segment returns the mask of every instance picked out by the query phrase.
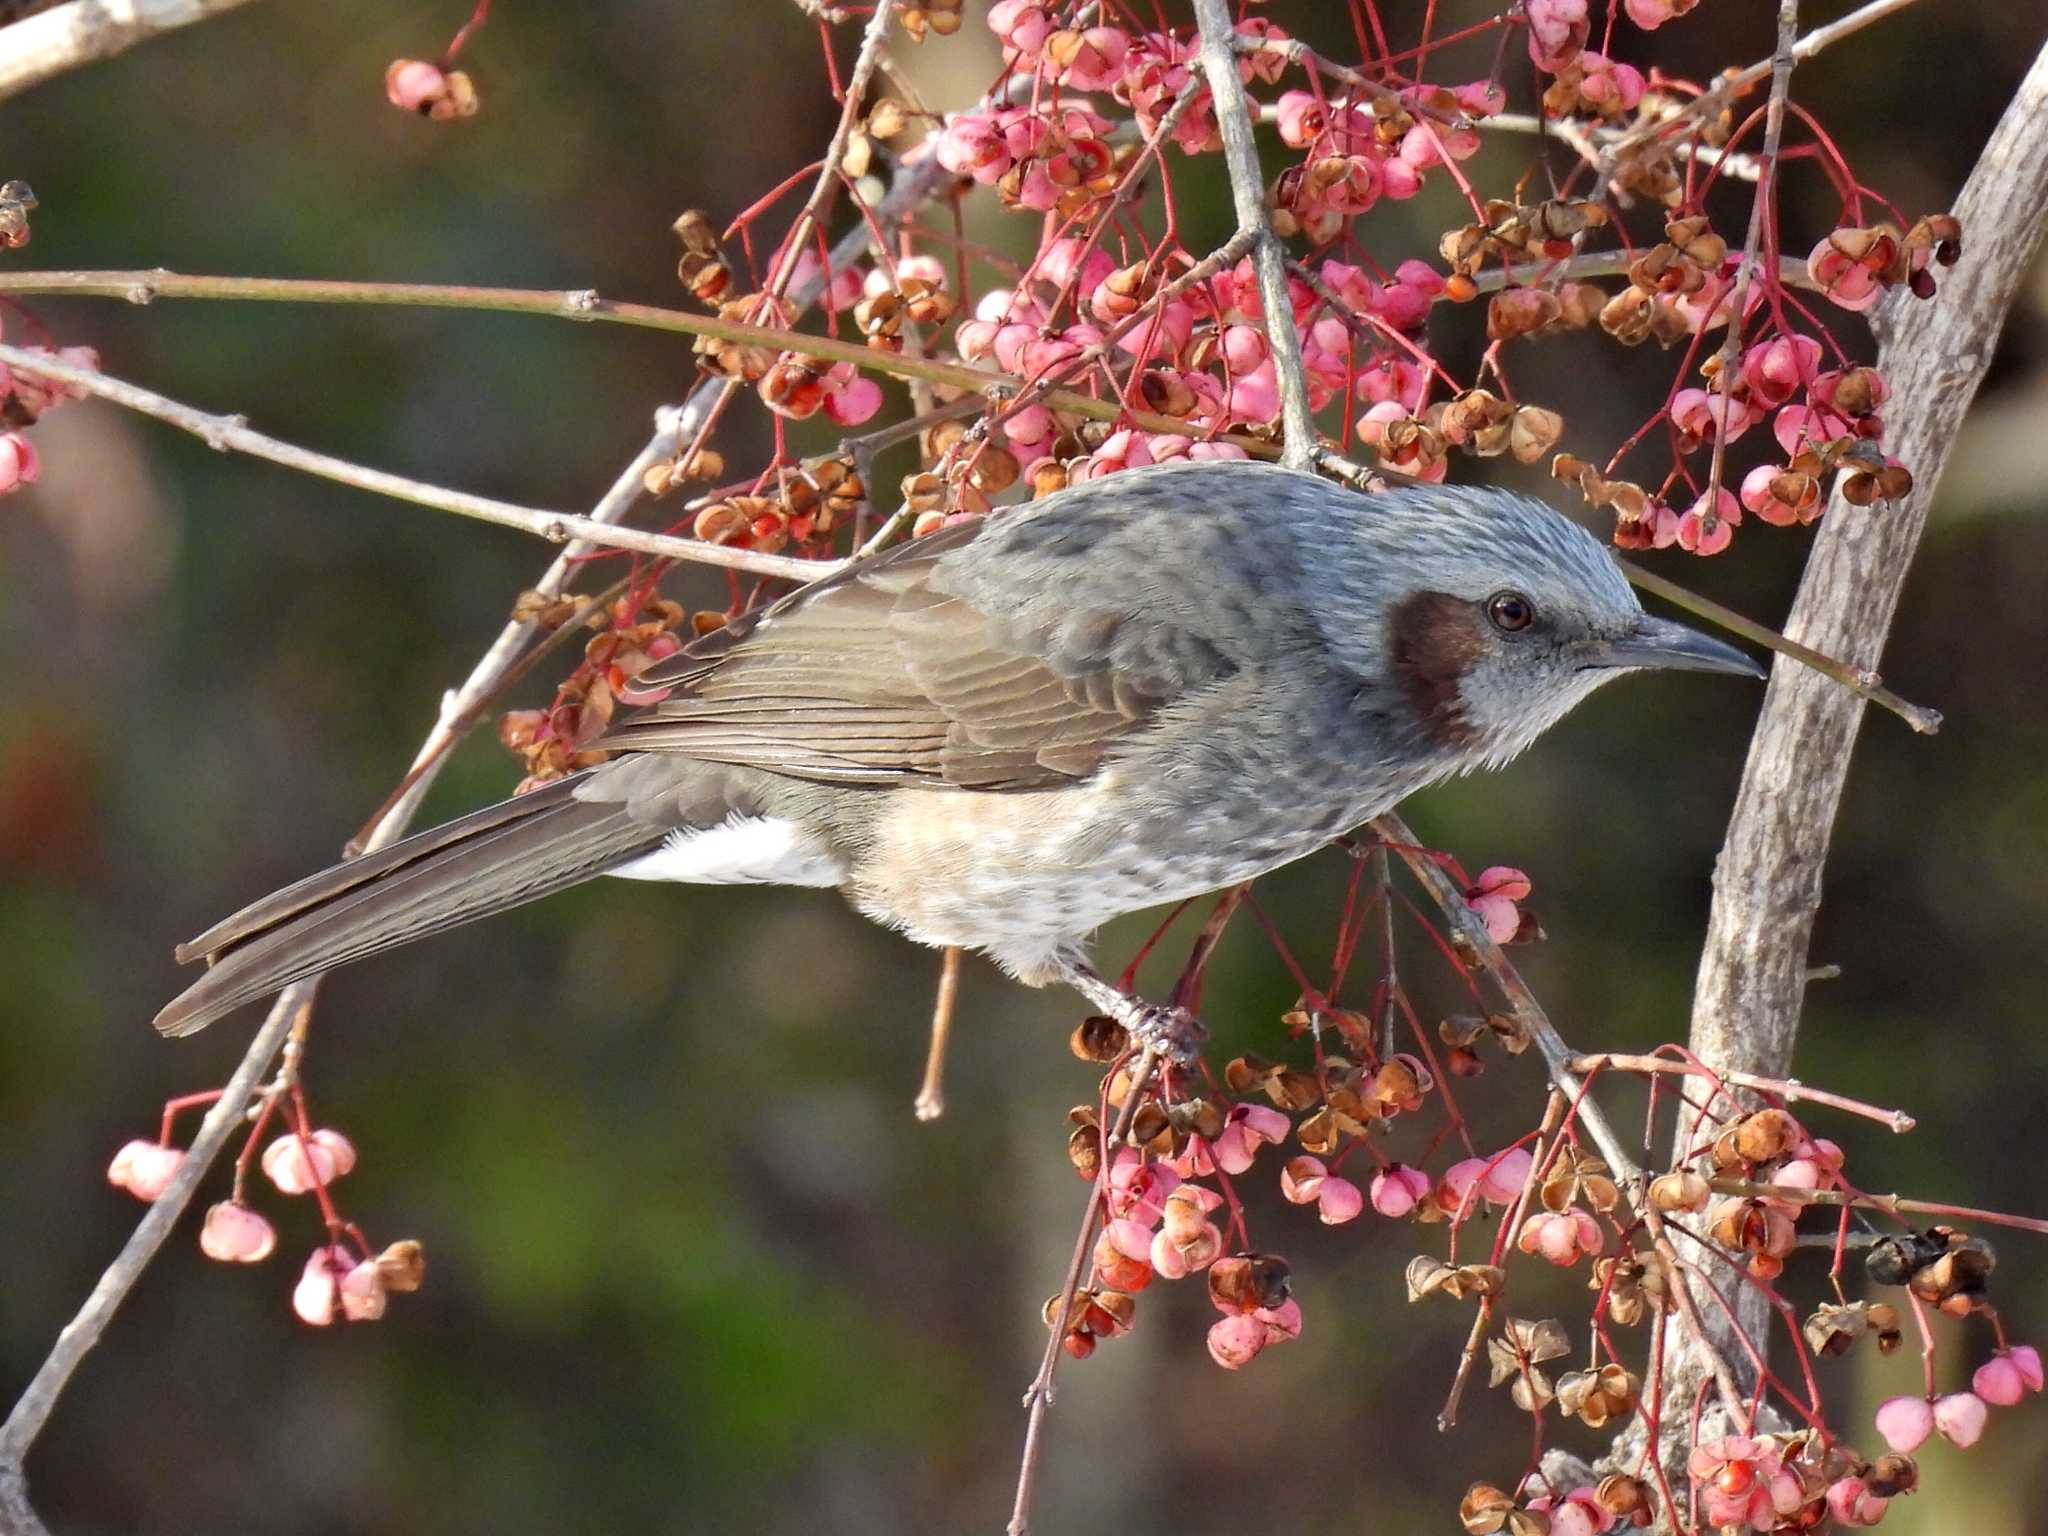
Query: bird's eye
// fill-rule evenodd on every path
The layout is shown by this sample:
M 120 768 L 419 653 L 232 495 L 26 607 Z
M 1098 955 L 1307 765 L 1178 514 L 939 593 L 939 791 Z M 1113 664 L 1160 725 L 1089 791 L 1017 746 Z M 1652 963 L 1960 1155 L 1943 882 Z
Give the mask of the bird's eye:
M 1507 633 L 1522 631 L 1532 623 L 1535 617 L 1535 610 L 1530 600 L 1518 592 L 1507 590 L 1495 594 L 1487 600 L 1486 611 L 1490 622 L 1498 629 Z

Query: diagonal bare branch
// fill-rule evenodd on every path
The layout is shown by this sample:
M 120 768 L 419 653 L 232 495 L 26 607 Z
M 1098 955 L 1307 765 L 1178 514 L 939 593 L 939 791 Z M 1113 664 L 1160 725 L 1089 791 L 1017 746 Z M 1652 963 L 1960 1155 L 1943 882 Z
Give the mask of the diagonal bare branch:
M 249 0 L 73 0 L 0 28 L 0 101 L 58 75 L 113 56 L 162 33 L 216 17 L 246 4 Z
M 21 374 L 54 380 L 183 429 L 220 451 L 236 451 L 306 473 L 410 503 L 519 530 L 561 544 L 576 538 L 591 544 L 734 569 L 757 575 L 807 581 L 835 567 L 830 563 L 713 545 L 697 540 L 609 525 L 588 516 L 531 508 L 437 486 L 294 445 L 247 427 L 243 417 L 214 415 L 94 370 L 71 366 L 26 349 L 0 344 L 0 361 Z

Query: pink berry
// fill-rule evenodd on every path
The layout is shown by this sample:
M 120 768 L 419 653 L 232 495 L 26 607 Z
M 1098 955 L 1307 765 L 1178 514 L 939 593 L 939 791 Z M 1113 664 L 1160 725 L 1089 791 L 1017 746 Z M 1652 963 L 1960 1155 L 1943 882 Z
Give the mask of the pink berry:
M 2023 1381 L 2030 1391 L 2041 1392 L 2044 1386 L 2043 1364 L 2038 1350 L 2032 1345 L 2016 1345 L 2009 1350 L 2009 1358 L 2020 1373 Z
M 1429 1192 L 1432 1185 L 1428 1175 L 1419 1170 L 1398 1163 L 1390 1165 L 1375 1175 L 1370 1186 L 1371 1201 L 1375 1210 L 1386 1217 L 1399 1218 L 1408 1215 Z
M 1959 1392 L 1945 1395 L 1934 1404 L 1932 1414 L 1935 1427 L 1948 1439 L 1960 1448 L 1969 1448 L 1981 1437 L 1988 1420 L 1988 1410 L 1985 1401 L 1972 1392 Z
M 1839 1479 L 1828 1487 L 1827 1494 L 1828 1508 L 1833 1517 L 1844 1525 L 1855 1527 L 1874 1526 L 1882 1520 L 1889 1501 L 1870 1492 L 1866 1481 L 1860 1477 L 1851 1476 Z
M 215 1203 L 207 1212 L 199 1239 L 202 1252 L 209 1258 L 223 1262 L 254 1263 L 264 1260 L 275 1250 L 276 1230 L 262 1215 L 235 1201 Z
M 2021 1401 L 2026 1392 L 2026 1383 L 2019 1369 L 2007 1355 L 1998 1355 L 1980 1365 L 1973 1374 L 1972 1389 L 1987 1404 L 1998 1406 L 2011 1406 Z
M 850 363 L 840 363 L 827 371 L 823 409 L 829 419 L 839 426 L 856 426 L 871 418 L 881 407 L 883 400 L 881 388 L 876 381 L 862 374 Z
M 1302 1330 L 1302 1315 L 1298 1301 L 1290 1298 L 1278 1307 L 1255 1309 L 1250 1315 L 1264 1325 L 1267 1344 L 1285 1342 L 1298 1337 Z
M 347 1251 L 337 1246 L 326 1246 L 313 1250 L 293 1291 L 293 1311 L 308 1325 L 324 1328 L 334 1321 L 339 1299 L 338 1277 L 349 1272 L 354 1266 Z
M 1879 1433 L 1893 1451 L 1903 1454 L 1912 1454 L 1932 1433 L 1935 1423 L 1933 1406 L 1923 1397 L 1898 1396 L 1887 1400 L 1879 1406 L 1875 1416 L 1875 1425 Z
M 1517 1200 L 1533 1166 L 1533 1155 L 1527 1147 L 1514 1147 L 1489 1160 L 1480 1180 L 1480 1191 L 1483 1197 L 1496 1204 L 1507 1205 Z
M 261 1159 L 262 1169 L 280 1191 L 288 1195 L 304 1194 L 328 1185 L 351 1170 L 355 1164 L 356 1155 L 352 1144 L 339 1132 L 323 1128 L 306 1137 L 303 1146 L 297 1134 L 289 1133 L 274 1140 L 265 1150 Z
M 39 478 L 40 464 L 38 453 L 33 443 L 21 433 L 9 432 L 0 435 L 0 495 L 10 492 L 25 484 L 33 483 Z
M 144 1202 L 153 1202 L 162 1194 L 183 1161 L 186 1154 L 180 1149 L 138 1139 L 122 1145 L 109 1167 L 107 1176 L 110 1184 L 127 1191 Z
M 1252 1313 L 1228 1315 L 1218 1320 L 1208 1331 L 1207 1343 L 1210 1354 L 1217 1364 L 1227 1369 L 1239 1369 L 1250 1362 L 1267 1343 L 1267 1325 Z
M 423 112 L 447 94 L 448 85 L 445 73 L 431 62 L 413 59 L 401 59 L 393 62 L 387 70 L 386 81 L 387 97 L 393 105 L 410 112 Z
M 345 1318 L 350 1322 L 376 1320 L 384 1314 L 387 1298 L 387 1288 L 374 1260 L 365 1260 L 356 1264 L 343 1275 L 338 1284 L 339 1301 Z
M 1322 1179 L 1317 1198 L 1320 1220 L 1327 1225 L 1345 1224 L 1363 1213 L 1364 1193 L 1350 1180 L 1339 1177 Z

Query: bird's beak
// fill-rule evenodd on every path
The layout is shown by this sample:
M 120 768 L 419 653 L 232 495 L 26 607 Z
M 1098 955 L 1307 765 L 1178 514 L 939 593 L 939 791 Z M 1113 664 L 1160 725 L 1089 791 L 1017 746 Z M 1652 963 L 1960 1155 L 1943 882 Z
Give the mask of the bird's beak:
M 1616 640 L 1596 642 L 1585 665 L 1603 668 L 1651 668 L 1729 673 L 1758 678 L 1767 677 L 1766 671 L 1744 652 L 1676 622 L 1644 614 L 1630 633 Z

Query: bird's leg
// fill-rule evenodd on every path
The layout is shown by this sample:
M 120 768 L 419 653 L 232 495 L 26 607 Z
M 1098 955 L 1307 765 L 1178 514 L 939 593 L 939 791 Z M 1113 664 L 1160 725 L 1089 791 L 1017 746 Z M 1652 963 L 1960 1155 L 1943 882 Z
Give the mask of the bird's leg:
M 1199 1020 L 1184 1007 L 1156 1005 L 1118 989 L 1093 969 L 1081 955 L 1063 952 L 1053 959 L 1058 976 L 1087 1000 L 1089 1004 L 1122 1025 L 1140 1047 L 1155 1046 L 1178 1066 L 1191 1065 L 1208 1033 Z

